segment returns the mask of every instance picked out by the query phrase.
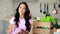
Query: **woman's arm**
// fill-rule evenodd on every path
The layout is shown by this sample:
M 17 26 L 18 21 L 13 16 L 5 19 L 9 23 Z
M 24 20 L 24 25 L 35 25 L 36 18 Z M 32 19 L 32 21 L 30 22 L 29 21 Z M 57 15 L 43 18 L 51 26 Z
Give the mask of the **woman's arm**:
M 9 24 L 6 31 L 6 34 L 10 34 L 10 33 L 12 30 L 12 24 Z
M 14 16 L 9 20 L 9 24 L 6 30 L 6 33 L 9 34 L 11 33 L 12 29 L 15 29 L 16 28 L 14 20 L 16 18 Z

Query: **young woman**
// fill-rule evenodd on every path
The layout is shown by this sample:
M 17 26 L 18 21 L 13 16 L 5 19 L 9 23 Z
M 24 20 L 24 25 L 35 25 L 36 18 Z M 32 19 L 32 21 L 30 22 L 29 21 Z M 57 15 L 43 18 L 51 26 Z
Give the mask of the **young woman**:
M 20 3 L 19 4 L 17 8 L 16 7 L 16 12 L 15 16 L 12 17 L 9 23 L 10 23 L 8 27 L 6 32 L 8 33 L 6 34 L 28 34 L 30 31 L 31 26 L 33 23 L 31 19 L 30 11 L 28 6 L 26 2 L 22 2 Z

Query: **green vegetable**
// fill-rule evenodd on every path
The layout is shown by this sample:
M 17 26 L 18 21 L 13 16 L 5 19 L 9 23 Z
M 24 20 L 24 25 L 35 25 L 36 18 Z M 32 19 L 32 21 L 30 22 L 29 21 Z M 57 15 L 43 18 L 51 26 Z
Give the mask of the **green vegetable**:
M 47 16 L 43 18 L 40 18 L 40 22 L 52 22 L 50 21 L 54 22 L 55 20 L 56 19 L 51 16 Z

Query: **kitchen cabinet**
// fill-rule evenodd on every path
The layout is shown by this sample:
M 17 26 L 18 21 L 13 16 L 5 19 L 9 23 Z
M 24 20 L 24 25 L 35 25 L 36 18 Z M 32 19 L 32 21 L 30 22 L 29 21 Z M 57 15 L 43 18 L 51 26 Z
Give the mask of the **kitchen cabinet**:
M 3 34 L 3 24 L 1 19 L 0 22 L 0 34 Z
M 9 21 L 7 20 L 0 20 L 0 34 L 6 34 L 6 29 L 9 23 Z

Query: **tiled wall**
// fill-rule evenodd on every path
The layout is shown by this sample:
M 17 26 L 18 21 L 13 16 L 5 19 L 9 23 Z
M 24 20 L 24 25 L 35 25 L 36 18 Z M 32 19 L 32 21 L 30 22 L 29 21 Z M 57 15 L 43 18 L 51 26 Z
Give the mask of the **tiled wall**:
M 0 19 L 3 18 L 8 18 L 12 16 L 14 11 L 13 9 L 13 5 L 12 0 L 0 0 Z
M 32 16 L 36 16 L 37 18 L 37 16 L 42 17 L 46 16 L 45 15 L 41 13 L 40 12 L 40 3 L 42 3 L 42 9 L 44 12 L 44 3 L 48 3 L 49 5 L 49 11 L 52 16 L 57 17 L 60 21 L 60 15 L 59 17 L 60 12 L 60 8 L 58 8 L 58 4 L 60 4 L 60 0 L 52 0 L 54 1 L 50 0 L 38 0 L 40 1 L 32 2 L 27 2 L 29 6 Z M 14 15 L 15 11 L 16 8 L 21 1 L 13 0 L 0 0 L 0 19 L 3 18 L 9 18 Z M 57 15 L 54 15 L 51 13 L 53 9 L 53 4 L 56 3 L 57 3 L 56 6 L 59 12 Z

